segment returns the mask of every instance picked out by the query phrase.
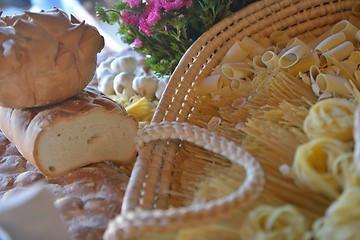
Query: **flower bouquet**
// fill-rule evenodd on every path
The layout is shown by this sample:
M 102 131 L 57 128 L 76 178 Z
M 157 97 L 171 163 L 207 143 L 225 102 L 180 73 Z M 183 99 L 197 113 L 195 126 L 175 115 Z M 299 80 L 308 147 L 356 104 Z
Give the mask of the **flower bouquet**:
M 165 75 L 170 75 L 185 52 L 196 39 L 218 22 L 251 2 L 251 0 L 165 0 L 124 0 L 114 3 L 108 8 L 97 3 L 96 12 L 99 19 L 110 24 L 119 24 L 118 32 L 123 42 L 131 45 L 138 52 L 146 56 L 146 64 L 155 72 L 160 76 Z

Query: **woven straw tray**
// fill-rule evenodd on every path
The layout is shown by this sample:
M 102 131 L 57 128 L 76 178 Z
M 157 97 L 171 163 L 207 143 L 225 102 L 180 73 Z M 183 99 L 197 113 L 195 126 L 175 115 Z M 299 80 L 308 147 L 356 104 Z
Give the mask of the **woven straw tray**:
M 228 168 L 231 163 L 218 154 L 214 154 L 187 142 L 176 140 L 160 141 L 147 143 L 141 148 L 132 173 L 122 207 L 122 214 L 115 219 L 109 226 L 106 235 L 110 238 L 123 237 L 131 237 L 152 232 L 175 232 L 185 228 L 205 225 L 228 217 L 242 207 L 241 200 L 221 198 L 215 200 L 211 198 L 198 202 L 193 202 L 196 184 L 204 179 L 209 165 L 222 165 L 218 168 Z M 158 123 L 166 121 L 186 122 L 206 128 L 206 122 L 195 119 L 200 114 L 208 112 L 196 105 L 197 97 L 194 91 L 194 84 L 211 73 L 234 42 L 247 36 L 256 39 L 269 35 L 275 31 L 284 30 L 291 37 L 306 39 L 319 36 L 340 20 L 347 19 L 354 5 L 360 3 L 356 0 L 262 0 L 249 5 L 230 17 L 222 21 L 200 37 L 186 52 L 170 79 L 153 118 L 153 123 Z M 327 200 L 322 198 L 314 198 L 319 202 L 328 205 Z M 209 120 L 214 116 L 203 116 L 203 120 Z M 233 190 L 238 192 L 241 188 Z M 283 198 L 287 196 L 285 191 Z

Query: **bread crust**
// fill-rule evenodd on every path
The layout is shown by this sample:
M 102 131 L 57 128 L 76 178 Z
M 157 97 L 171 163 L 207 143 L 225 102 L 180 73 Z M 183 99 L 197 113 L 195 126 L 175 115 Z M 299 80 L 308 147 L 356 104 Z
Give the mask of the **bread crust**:
M 24 108 L 42 106 L 58 102 L 74 96 L 87 86 L 94 76 L 97 60 L 97 55 L 104 46 L 104 40 L 95 27 L 79 21 L 73 17 L 68 17 L 66 13 L 57 8 L 51 10 L 37 13 L 26 11 L 20 15 L 1 17 L 0 19 L 0 106 L 11 108 Z
M 129 115 L 123 107 L 105 96 L 95 89 L 88 86 L 87 88 L 75 96 L 59 103 L 40 107 L 21 109 L 17 109 L 0 107 L 0 128 L 4 134 L 11 142 L 15 144 L 21 154 L 45 175 L 48 177 L 56 177 L 61 176 L 79 167 L 93 163 L 104 161 L 112 161 L 124 164 L 128 164 L 136 157 L 135 142 L 135 137 L 138 127 L 138 121 L 133 115 Z M 91 137 L 101 135 L 101 141 L 93 143 Z M 116 150 L 123 144 L 129 144 L 121 151 Z M 53 140 L 57 136 L 53 134 L 59 134 L 59 139 Z M 86 151 L 96 151 L 88 155 Z M 117 136 L 122 133 L 125 137 Z M 67 127 L 60 127 L 65 123 Z M 72 127 L 70 134 L 68 127 Z M 62 161 L 65 163 L 58 163 L 55 161 Z M 51 133 L 55 128 L 57 132 Z M 77 138 L 75 142 L 70 139 Z M 56 165 L 56 169 L 50 169 Z M 109 129 L 106 132 L 103 128 Z M 113 119 L 109 123 L 108 119 Z

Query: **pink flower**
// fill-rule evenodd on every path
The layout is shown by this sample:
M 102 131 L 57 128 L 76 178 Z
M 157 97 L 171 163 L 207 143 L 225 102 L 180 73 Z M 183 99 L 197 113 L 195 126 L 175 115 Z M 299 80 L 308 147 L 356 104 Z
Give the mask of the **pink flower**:
M 129 4 L 131 8 L 139 6 L 142 2 L 142 0 L 121 0 L 124 2 Z
M 146 16 L 147 17 L 145 13 L 144 13 L 140 16 L 139 23 L 139 30 L 143 31 L 147 36 L 150 36 L 151 35 L 151 31 L 150 27 L 147 22 L 146 20 Z
M 137 15 L 136 15 L 129 10 L 127 10 L 122 13 L 121 18 L 124 24 L 129 25 L 138 25 L 139 23 L 139 18 L 141 18 Z
M 139 29 L 144 32 L 149 36 L 151 35 L 151 33 L 150 26 L 155 25 L 161 18 L 161 2 L 160 4 L 159 0 L 149 0 L 149 1 L 144 12 L 141 14 L 139 22 Z
M 143 43 L 142 43 L 141 39 L 137 38 L 135 39 L 134 40 L 133 44 L 135 48 L 140 48 L 141 47 Z
M 163 7 L 167 13 L 168 12 L 173 10 L 177 10 L 183 7 L 184 5 L 185 7 L 185 1 L 187 2 L 190 0 L 161 0 Z

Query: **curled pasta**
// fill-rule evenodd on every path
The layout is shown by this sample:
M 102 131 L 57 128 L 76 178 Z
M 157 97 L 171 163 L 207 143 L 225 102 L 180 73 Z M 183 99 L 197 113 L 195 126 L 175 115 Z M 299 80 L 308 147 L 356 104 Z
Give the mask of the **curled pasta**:
M 199 80 L 200 81 L 197 81 L 194 87 L 194 91 L 196 94 L 201 96 L 202 95 L 209 94 L 224 87 L 225 86 L 229 85 L 228 81 L 223 75 L 219 74 L 214 74 Z
M 296 45 L 285 52 L 279 59 L 279 64 L 278 62 L 279 67 L 284 68 L 288 68 L 294 65 L 301 59 L 305 56 L 309 54 L 310 54 L 311 49 L 302 45 Z
M 254 69 L 265 68 L 267 67 L 262 60 L 262 56 L 255 56 L 253 59 L 253 67 Z
M 233 80 L 230 85 L 231 89 L 233 89 L 245 91 L 250 91 L 251 87 L 251 83 L 250 81 L 242 80 Z
M 226 63 L 233 63 L 240 62 L 247 58 L 249 56 L 251 49 L 248 48 L 245 44 L 240 41 L 236 41 L 230 48 L 224 56 L 221 61 L 220 65 Z
M 232 80 L 235 79 L 244 79 L 252 75 L 252 69 L 250 65 L 244 62 L 240 62 L 236 63 L 226 63 L 222 65 L 222 71 L 225 76 Z
M 348 80 L 346 79 L 333 74 L 325 74 L 321 73 L 317 75 L 316 79 L 316 83 L 319 87 L 320 92 L 336 93 L 337 95 L 345 97 L 350 95 L 350 84 Z
M 320 137 L 330 137 L 346 141 L 352 139 L 353 124 L 354 114 L 356 108 L 355 104 L 346 99 L 338 98 L 328 98 L 330 99 L 325 99 L 318 102 L 311 107 L 307 116 L 304 121 L 303 126 L 304 131 L 308 138 L 312 139 Z
M 320 58 L 321 59 L 325 62 L 325 61 L 328 63 L 332 63 L 331 57 L 338 61 L 341 61 L 349 57 L 352 52 L 353 52 L 355 48 L 353 43 L 349 41 L 346 41 L 341 44 L 328 51 L 324 52 Z
M 327 210 L 324 217 L 321 218 L 316 221 L 313 226 L 313 232 L 316 240 L 317 239 L 336 240 L 340 239 L 345 240 L 358 239 L 360 235 L 360 229 L 359 225 L 360 213 L 359 205 L 360 201 L 360 189 L 358 186 L 354 186 L 345 190 L 342 194 Z
M 272 69 L 278 66 L 278 62 L 279 58 L 275 53 L 271 51 L 268 51 L 263 54 L 262 59 L 263 63 L 269 68 Z
M 344 32 L 339 32 L 332 35 L 331 35 L 319 43 L 315 48 L 315 50 L 317 50 L 323 53 L 341 44 L 346 41 L 346 37 Z
M 336 139 L 327 137 L 314 138 L 308 142 L 298 146 L 295 154 L 293 166 L 296 182 L 301 186 L 322 194 L 330 199 L 336 199 L 341 192 L 343 186 L 339 183 L 337 178 L 331 173 L 331 165 L 342 153 L 351 151 L 350 146 Z
M 290 239 L 305 239 L 307 225 L 305 217 L 292 205 L 285 205 L 278 207 L 267 205 L 261 205 L 250 212 L 247 220 L 244 224 L 241 230 L 241 239 L 267 240 Z
M 345 35 L 347 40 L 351 41 L 352 43 L 356 43 L 356 41 L 355 34 L 360 30 L 347 20 L 342 20 L 337 23 L 332 27 L 331 32 L 333 34 L 340 32 L 344 32 Z
M 336 177 L 338 182 L 341 183 L 343 190 L 347 187 L 356 186 L 360 186 L 360 175 L 358 175 L 357 170 L 355 164 L 353 160 L 353 152 L 349 151 L 351 152 L 344 153 L 339 156 L 333 163 L 332 161 L 330 168 L 332 173 L 334 177 Z
M 312 52 L 307 56 L 301 59 L 295 64 L 287 69 L 289 73 L 295 76 L 300 72 L 306 73 L 304 72 L 309 72 L 311 67 L 314 66 L 320 66 L 320 60 L 318 55 L 316 52 Z
M 266 48 L 264 47 L 252 38 L 248 37 L 244 37 L 241 41 L 247 48 L 251 49 L 249 54 L 249 58 L 253 59 L 256 56 L 262 55 L 266 50 Z

